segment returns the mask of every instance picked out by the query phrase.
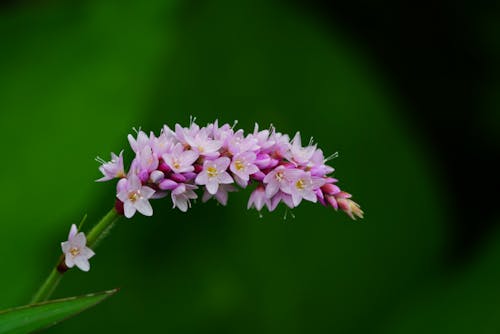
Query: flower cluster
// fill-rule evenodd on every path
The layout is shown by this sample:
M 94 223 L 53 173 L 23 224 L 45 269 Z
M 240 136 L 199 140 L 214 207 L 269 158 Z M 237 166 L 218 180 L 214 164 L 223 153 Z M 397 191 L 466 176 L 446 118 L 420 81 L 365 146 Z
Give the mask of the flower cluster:
M 170 195 L 173 205 L 184 212 L 188 210 L 192 200 L 198 198 L 196 190 L 201 189 L 203 193 L 202 198 L 204 202 L 213 197 L 223 205 L 227 205 L 228 193 L 238 190 L 235 184 L 244 189 L 252 184 L 256 184 L 248 203 L 248 208 L 253 207 L 260 211 L 264 206 L 271 212 L 282 202 L 291 209 L 298 206 L 302 200 L 316 202 L 344 211 L 352 218 L 363 217 L 363 212 L 358 205 L 350 199 L 351 195 L 343 191 L 336 185 L 337 180 L 328 176 L 335 169 L 325 164 L 329 159 L 324 157 L 322 150 L 311 143 L 302 147 L 300 132 L 291 139 L 288 135 L 276 132 L 274 128 L 259 130 L 257 123 L 252 133 L 244 134 L 243 130 L 236 130 L 228 124 L 219 126 L 218 121 L 201 128 L 193 120 L 189 127 L 183 127 L 178 124 L 172 129 L 165 125 L 157 137 L 152 131 L 149 135 L 142 131 L 138 131 L 136 136 L 129 135 L 128 140 L 135 155 L 128 172 L 124 172 L 123 151 L 117 156 L 113 152 L 111 161 L 98 160 L 102 164 L 99 168 L 103 175 L 98 181 L 103 181 L 119 178 L 117 185 L 117 210 L 130 219 L 137 211 L 149 217 L 154 213 L 148 200 L 162 198 Z

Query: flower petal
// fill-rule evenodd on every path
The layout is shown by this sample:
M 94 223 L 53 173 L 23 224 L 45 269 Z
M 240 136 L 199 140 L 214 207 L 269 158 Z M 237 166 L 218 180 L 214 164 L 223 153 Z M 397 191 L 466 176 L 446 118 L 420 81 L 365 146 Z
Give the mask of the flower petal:
M 148 200 L 144 199 L 138 199 L 134 204 L 136 209 L 142 214 L 146 216 L 152 216 L 153 214 L 153 210 Z

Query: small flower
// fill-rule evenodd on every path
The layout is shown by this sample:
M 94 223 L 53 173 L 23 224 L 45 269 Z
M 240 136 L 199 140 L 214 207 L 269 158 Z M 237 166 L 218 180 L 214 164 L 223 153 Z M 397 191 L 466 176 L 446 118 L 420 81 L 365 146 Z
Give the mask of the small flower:
M 199 155 L 197 152 L 190 150 L 184 151 L 183 147 L 179 142 L 174 148 L 171 153 L 165 153 L 162 157 L 165 162 L 170 168 L 170 169 L 176 173 L 181 173 L 190 172 L 194 171 L 193 163 L 198 159 Z
M 285 171 L 289 182 L 286 186 L 282 188 L 282 191 L 292 196 L 294 206 L 298 206 L 303 199 L 313 202 L 317 202 L 317 196 L 314 190 L 320 187 L 324 184 L 324 180 L 320 179 L 316 179 L 312 178 L 309 172 L 305 172 L 301 170 L 297 169 L 289 169 Z
M 116 178 L 120 178 L 125 177 L 124 169 L 123 156 L 123 149 L 118 156 L 114 153 L 111 153 L 111 161 L 107 162 L 100 158 L 95 159 L 102 164 L 99 169 L 104 176 L 96 181 L 101 182 L 110 180 Z
M 300 132 L 297 132 L 295 136 L 292 141 L 292 144 L 290 150 L 290 155 L 291 159 L 299 164 L 306 164 L 312 157 L 316 150 L 317 145 L 309 145 L 305 147 L 302 147 L 301 142 Z
M 173 208 L 178 207 L 182 212 L 186 212 L 191 205 L 190 203 L 190 199 L 196 199 L 197 197 L 196 193 L 193 190 L 197 189 L 197 187 L 193 185 L 185 184 L 181 184 L 171 192 L 171 196 L 173 204 Z
M 117 195 L 117 198 L 124 203 L 124 213 L 127 218 L 131 218 L 137 210 L 144 215 L 148 216 L 152 216 L 153 212 L 151 205 L 148 200 L 154 195 L 155 191 L 149 187 L 143 186 L 139 178 L 136 175 L 132 174 L 126 179 L 121 180 L 126 180 L 119 187 L 119 191 Z
M 266 194 L 268 198 L 273 197 L 282 187 L 288 183 L 288 182 L 285 176 L 285 171 L 286 171 L 285 167 L 281 165 L 277 167 L 273 170 L 267 174 L 263 181 L 266 185 Z
M 90 265 L 88 260 L 96 254 L 89 248 L 85 246 L 87 241 L 84 232 L 78 232 L 77 228 L 75 224 L 73 224 L 70 229 L 68 237 L 68 241 L 62 242 L 61 245 L 62 250 L 65 255 L 65 264 L 68 268 L 72 268 L 76 265 L 79 269 L 86 272 L 90 270 Z
M 253 163 L 256 159 L 256 154 L 252 152 L 247 152 L 241 153 L 235 155 L 230 166 L 230 169 L 233 173 L 235 177 L 236 182 L 242 187 L 246 187 L 248 183 L 250 175 L 259 172 L 259 168 Z
M 267 198 L 265 190 L 263 186 L 259 185 L 251 194 L 248 202 L 247 209 L 254 207 L 259 211 L 266 205 L 271 212 L 273 208 L 271 201 L 269 198 Z
M 222 157 L 212 161 L 209 160 L 204 162 L 203 169 L 198 175 L 195 180 L 196 183 L 200 185 L 205 185 L 207 190 L 210 194 L 215 195 L 217 192 L 219 184 L 229 184 L 234 182 L 230 175 L 226 171 L 230 163 L 230 159 L 226 157 Z

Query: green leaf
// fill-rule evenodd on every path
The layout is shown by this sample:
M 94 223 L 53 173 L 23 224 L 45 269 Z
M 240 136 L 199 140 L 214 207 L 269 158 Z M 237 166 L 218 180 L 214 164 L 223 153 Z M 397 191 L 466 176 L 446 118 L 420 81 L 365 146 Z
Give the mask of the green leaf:
M 87 309 L 96 305 L 117 292 L 119 290 L 116 289 L 107 291 L 75 297 L 66 298 L 52 301 L 9 309 L 4 311 L 0 311 L 0 334 L 6 333 L 15 334 L 28 333 L 37 330 L 43 329 L 54 325 Z

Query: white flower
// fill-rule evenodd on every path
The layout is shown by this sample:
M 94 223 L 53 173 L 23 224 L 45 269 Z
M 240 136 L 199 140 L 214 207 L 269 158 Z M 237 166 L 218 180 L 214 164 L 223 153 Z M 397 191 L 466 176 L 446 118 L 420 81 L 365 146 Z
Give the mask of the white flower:
M 65 263 L 68 268 L 71 268 L 76 265 L 80 269 L 86 272 L 90 270 L 90 265 L 88 260 L 96 254 L 91 249 L 86 246 L 86 238 L 83 232 L 78 232 L 77 228 L 74 223 L 71 227 L 68 237 L 68 241 L 62 242 L 61 245 L 62 250 L 65 255 Z

